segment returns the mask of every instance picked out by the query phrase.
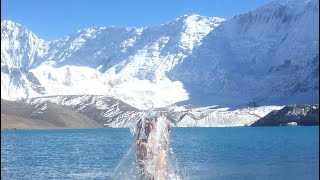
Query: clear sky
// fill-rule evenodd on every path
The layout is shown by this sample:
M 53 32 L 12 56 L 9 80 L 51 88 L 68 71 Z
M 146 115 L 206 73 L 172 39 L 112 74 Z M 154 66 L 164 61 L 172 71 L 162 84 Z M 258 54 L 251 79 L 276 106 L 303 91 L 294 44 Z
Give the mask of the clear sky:
M 205 16 L 216 17 L 229 18 L 237 14 L 249 11 L 267 3 L 272 0 L 1 0 L 1 20 L 12 20 L 25 26 L 40 37 L 46 40 L 52 40 L 63 37 L 72 33 L 77 30 L 89 27 L 96 27 L 113 25 L 116 26 L 126 26 L 143 27 L 161 24 L 172 20 L 180 16 L 187 14 L 197 14 Z

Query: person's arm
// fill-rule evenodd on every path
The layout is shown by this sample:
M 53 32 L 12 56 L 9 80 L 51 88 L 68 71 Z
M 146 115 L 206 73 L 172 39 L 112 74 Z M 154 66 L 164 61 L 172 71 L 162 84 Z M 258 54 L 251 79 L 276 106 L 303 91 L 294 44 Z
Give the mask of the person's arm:
M 164 143 L 161 150 L 160 151 L 159 158 L 157 166 L 157 171 L 158 169 L 157 173 L 158 177 L 162 180 L 162 179 L 164 180 L 165 178 L 165 167 L 167 155 L 168 150 L 170 141 L 170 125 L 171 124 L 167 123 L 167 136 L 164 142 L 162 143 Z
M 166 155 L 166 150 L 161 150 L 159 156 L 159 160 L 157 166 L 157 173 L 158 177 L 162 180 L 162 179 L 164 180 L 165 176 L 165 171 L 164 167 L 165 168 L 166 159 L 167 153 Z

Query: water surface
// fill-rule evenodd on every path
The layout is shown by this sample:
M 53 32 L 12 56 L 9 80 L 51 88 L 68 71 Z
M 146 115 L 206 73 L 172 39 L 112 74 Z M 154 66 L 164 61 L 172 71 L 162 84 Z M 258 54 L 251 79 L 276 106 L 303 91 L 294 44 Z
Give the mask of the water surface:
M 186 169 L 190 179 L 221 179 L 226 180 L 241 179 L 245 180 L 252 179 L 319 179 L 319 127 L 242 127 L 240 128 L 172 128 L 171 137 L 171 147 Z M 129 129 L 84 129 L 80 130 L 1 130 L 1 179 L 110 179 L 113 170 L 130 147 L 132 139 Z

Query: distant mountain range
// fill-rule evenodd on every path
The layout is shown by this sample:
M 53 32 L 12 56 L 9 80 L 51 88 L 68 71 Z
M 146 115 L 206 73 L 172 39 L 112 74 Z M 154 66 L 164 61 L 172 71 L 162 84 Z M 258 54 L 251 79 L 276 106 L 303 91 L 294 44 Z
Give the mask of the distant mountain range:
M 53 96 L 34 98 L 18 101 L 13 101 L 1 100 L 1 113 L 2 117 L 1 122 L 2 128 L 36 129 L 47 128 L 94 128 L 111 127 L 115 128 L 124 127 L 132 127 L 136 121 L 144 116 L 144 112 L 112 97 L 92 95 L 69 95 L 65 96 Z M 176 127 L 224 127 L 247 126 L 284 126 L 293 124 L 296 125 L 319 125 L 319 105 L 301 105 L 279 106 L 270 106 L 250 107 L 237 109 L 223 108 L 215 106 L 201 107 L 186 105 L 188 106 L 178 106 L 175 105 L 162 108 L 153 109 L 166 116 L 170 121 L 171 126 Z
M 88 128 L 97 127 L 131 127 L 138 119 L 142 118 L 144 112 L 125 103 L 111 97 L 92 95 L 68 95 L 66 96 L 53 96 L 34 98 L 30 98 L 26 100 L 16 101 L 11 101 L 1 100 L 1 114 L 12 117 L 12 121 L 8 121 L 5 127 L 16 127 L 15 121 L 22 122 L 19 118 L 22 118 L 38 122 L 51 122 L 55 128 L 68 128 L 85 127 L 87 122 Z M 274 110 L 280 110 L 284 106 L 264 106 L 238 109 L 234 110 L 227 108 L 220 108 L 216 106 L 202 107 L 190 106 L 175 106 L 153 109 L 166 116 L 170 121 L 172 127 L 219 127 L 242 126 L 248 126 L 255 122 Z M 80 122 L 77 127 L 73 122 Z M 95 121 L 96 125 L 92 125 L 92 121 Z
M 90 119 L 94 118 L 100 124 L 110 124 L 115 127 L 128 125 L 129 121 L 120 123 L 123 119 L 145 109 L 177 107 L 173 104 L 187 104 L 220 108 L 227 108 L 229 112 L 256 106 L 266 107 L 270 112 L 288 104 L 319 104 L 319 2 L 315 0 L 275 0 L 257 9 L 238 15 L 226 20 L 222 18 L 196 15 L 185 15 L 167 23 L 156 26 L 140 28 L 132 27 L 97 27 L 80 30 L 69 36 L 53 41 L 47 41 L 38 37 L 25 27 L 10 20 L 1 21 L 1 98 L 5 100 L 22 100 L 30 104 L 37 102 L 52 102 L 64 106 L 68 99 L 78 99 L 80 102 L 67 106 L 77 112 L 85 113 Z M 104 116 L 100 116 L 106 109 L 78 109 L 83 102 L 107 103 L 114 115 L 110 123 Z M 192 122 L 175 119 L 175 123 L 181 126 L 192 126 Z M 125 110 L 110 107 L 120 106 L 125 103 Z M 245 123 L 241 121 L 241 126 L 253 123 L 253 119 Z M 203 120 L 203 126 L 211 122 Z M 114 104 L 108 104 L 109 100 Z M 199 116 L 187 114 L 193 117 Z M 119 109 L 121 113 L 116 113 Z

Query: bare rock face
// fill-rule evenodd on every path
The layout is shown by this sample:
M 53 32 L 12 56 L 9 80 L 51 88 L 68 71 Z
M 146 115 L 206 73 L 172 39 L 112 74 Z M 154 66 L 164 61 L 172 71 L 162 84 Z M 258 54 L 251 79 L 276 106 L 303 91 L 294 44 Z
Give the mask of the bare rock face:
M 316 105 L 289 105 L 280 110 L 273 111 L 264 117 L 252 124 L 251 126 L 297 126 L 295 125 L 302 126 L 318 126 L 319 124 L 319 106 L 318 104 Z

